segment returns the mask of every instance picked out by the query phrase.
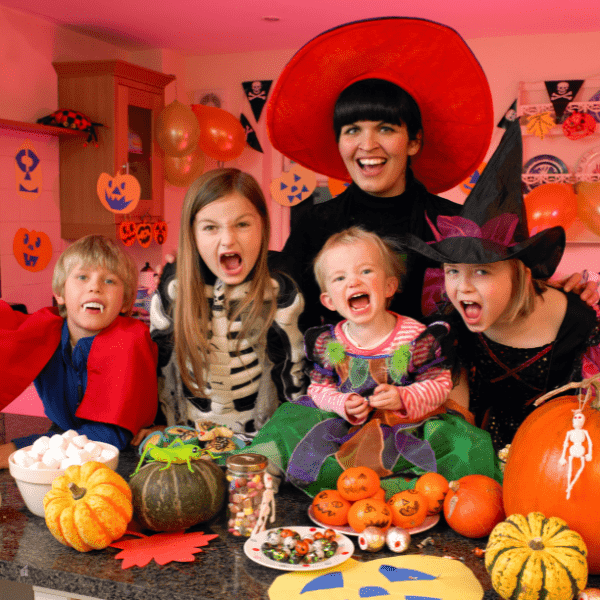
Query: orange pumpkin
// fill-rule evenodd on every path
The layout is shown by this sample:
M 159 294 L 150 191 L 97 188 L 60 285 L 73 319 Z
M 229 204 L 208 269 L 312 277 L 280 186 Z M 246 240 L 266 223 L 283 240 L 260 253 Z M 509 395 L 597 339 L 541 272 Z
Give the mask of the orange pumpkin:
M 119 237 L 125 246 L 130 247 L 135 243 L 136 239 L 136 224 L 132 221 L 124 221 L 119 224 Z
M 52 257 L 52 245 L 49 236 L 43 232 L 31 231 L 21 227 L 16 233 L 13 240 L 13 252 L 16 259 L 20 266 L 28 271 L 35 272 L 43 270 L 48 264 Z
M 392 521 L 395 526 L 406 529 L 416 527 L 422 524 L 425 520 L 427 516 L 429 503 L 427 498 L 417 490 L 413 489 L 409 489 L 394 494 L 387 503 L 390 508 L 392 515 Z
M 156 243 L 160 245 L 163 245 L 167 239 L 168 227 L 167 223 L 164 221 L 159 221 L 153 224 L 153 236 Z
M 492 478 L 482 475 L 468 475 L 450 483 L 448 492 L 444 501 L 444 515 L 449 526 L 463 536 L 471 538 L 479 538 L 490 534 L 494 527 L 505 518 L 502 500 L 502 486 Z
M 588 564 L 590 573 L 600 574 L 600 512 L 598 508 L 598 489 L 600 485 L 600 406 L 597 399 L 587 404 L 583 411 L 585 422 L 583 427 L 590 436 L 593 453 L 592 460 L 584 462 L 583 470 L 571 490 L 569 499 L 566 498 L 568 464 L 559 464 L 567 434 L 573 427 L 573 411 L 580 407 L 576 396 L 562 396 L 548 401 L 529 415 L 519 428 L 512 442 L 504 472 L 503 495 L 507 514 L 537 512 L 565 520 L 571 530 L 577 531 L 583 538 L 588 549 Z M 582 463 L 576 457 L 572 463 L 573 475 Z
M 347 469 L 338 477 L 337 484 L 337 488 L 342 497 L 352 502 L 373 496 L 380 488 L 380 477 L 374 470 L 368 467 L 352 467 Z
M 119 173 L 113 177 L 106 173 L 101 173 L 97 182 L 97 194 L 103 206 L 111 212 L 118 214 L 123 214 L 132 212 L 136 207 L 139 202 L 141 194 L 141 188 L 137 179 L 132 175 Z
M 138 243 L 144 248 L 148 248 L 152 242 L 153 236 L 152 225 L 148 223 L 139 223 L 136 228 L 136 235 Z
M 313 498 L 312 506 L 315 517 L 321 522 L 328 525 L 341 526 L 348 524 L 347 514 L 351 506 L 350 502 L 342 497 L 337 490 L 322 490 Z
M 392 522 L 392 514 L 390 508 L 384 501 L 372 498 L 366 498 L 353 503 L 348 513 L 348 523 L 357 533 L 361 533 L 366 527 L 377 527 L 383 530 L 387 530 Z
M 417 481 L 414 489 L 420 492 L 427 498 L 428 506 L 427 516 L 434 515 L 440 513 L 443 507 L 443 503 L 446 495 L 449 489 L 449 483 L 443 475 L 434 472 L 430 472 L 421 476 Z

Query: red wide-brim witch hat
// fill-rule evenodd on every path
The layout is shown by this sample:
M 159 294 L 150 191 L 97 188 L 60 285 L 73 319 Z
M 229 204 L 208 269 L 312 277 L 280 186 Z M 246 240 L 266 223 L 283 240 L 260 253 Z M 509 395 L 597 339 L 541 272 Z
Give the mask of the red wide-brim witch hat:
M 521 186 L 522 158 L 522 144 L 520 123 L 516 120 L 508 128 L 501 141 L 462 207 L 459 216 L 439 216 L 435 224 L 429 221 L 435 238 L 435 242 L 425 242 L 413 234 L 407 234 L 402 241 L 403 246 L 439 263 L 487 264 L 509 259 L 520 259 L 531 271 L 534 278 L 547 279 L 554 273 L 562 257 L 566 242 L 565 230 L 559 226 L 548 228 L 529 238 Z
M 475 56 L 460 35 L 451 28 L 428 20 L 400 17 L 387 17 L 349 23 L 323 33 L 302 47 L 288 63 L 274 86 L 267 108 L 267 128 L 272 145 L 283 154 L 303 166 L 336 179 L 349 181 L 350 177 L 339 154 L 333 127 L 334 106 L 340 93 L 351 84 L 359 80 L 374 78 L 384 79 L 400 86 L 414 98 L 420 108 L 423 125 L 423 143 L 419 153 L 410 160 L 415 177 L 432 193 L 438 193 L 454 187 L 478 168 L 488 148 L 494 124 L 492 100 L 487 79 Z

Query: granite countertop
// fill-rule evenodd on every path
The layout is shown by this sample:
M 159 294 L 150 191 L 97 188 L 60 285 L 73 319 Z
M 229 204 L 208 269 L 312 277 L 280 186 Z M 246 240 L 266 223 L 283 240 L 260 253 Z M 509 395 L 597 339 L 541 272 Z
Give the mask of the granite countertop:
M 80 553 L 59 543 L 50 533 L 43 518 L 32 515 L 25 506 L 14 481 L 8 471 L 0 471 L 0 492 L 2 499 L 0 510 L 0 578 L 71 593 L 86 595 L 105 600 L 195 600 L 202 598 L 221 600 L 266 600 L 271 583 L 283 572 L 258 565 L 245 556 L 243 546 L 246 539 L 233 536 L 227 532 L 225 514 L 221 514 L 209 523 L 201 524 L 189 530 L 218 534 L 191 563 L 174 562 L 161 566 L 152 561 L 145 567 L 121 568 L 121 561 L 114 558 L 120 550 L 112 548 L 84 553 Z M 486 540 L 471 540 L 454 533 L 442 520 L 429 531 L 414 535 L 408 553 L 424 553 L 436 556 L 452 556 L 463 561 L 474 573 L 484 587 L 484 600 L 495 600 L 500 598 L 493 590 L 482 559 L 473 554 L 475 547 L 484 548 Z M 312 525 L 307 513 L 311 499 L 286 483 L 276 497 L 277 516 L 275 526 L 295 526 Z M 130 449 L 121 453 L 118 472 L 127 479 L 138 463 L 138 453 Z M 367 561 L 396 555 L 386 549 L 376 553 L 362 552 L 355 542 L 354 560 Z M 419 548 L 418 544 L 431 535 L 435 544 Z M 589 586 L 600 587 L 600 576 L 590 577 Z

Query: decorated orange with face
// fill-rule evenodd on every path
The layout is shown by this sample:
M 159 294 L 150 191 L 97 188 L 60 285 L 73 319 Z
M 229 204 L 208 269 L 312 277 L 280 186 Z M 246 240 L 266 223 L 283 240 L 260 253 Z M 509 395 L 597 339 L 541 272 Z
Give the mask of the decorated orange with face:
M 370 497 L 377 493 L 380 488 L 380 479 L 378 474 L 372 469 L 368 467 L 352 467 L 345 470 L 339 477 L 337 481 L 337 488 L 342 497 L 350 501 L 355 501 Z

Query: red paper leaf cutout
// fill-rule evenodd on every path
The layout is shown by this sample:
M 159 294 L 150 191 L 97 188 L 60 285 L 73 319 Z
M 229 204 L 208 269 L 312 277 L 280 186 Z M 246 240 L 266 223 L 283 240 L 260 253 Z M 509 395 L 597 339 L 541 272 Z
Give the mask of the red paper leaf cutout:
M 125 535 L 137 536 L 142 539 L 124 539 L 111 543 L 110 547 L 121 548 L 121 552 L 115 555 L 115 559 L 123 559 L 122 570 L 134 566 L 145 567 L 153 558 L 157 564 L 163 565 L 173 561 L 182 562 L 194 562 L 196 553 L 202 552 L 200 546 L 207 546 L 209 541 L 217 537 L 217 534 L 205 534 L 201 532 L 186 533 L 183 531 L 167 533 L 160 533 L 149 536 L 136 532 L 128 530 Z

